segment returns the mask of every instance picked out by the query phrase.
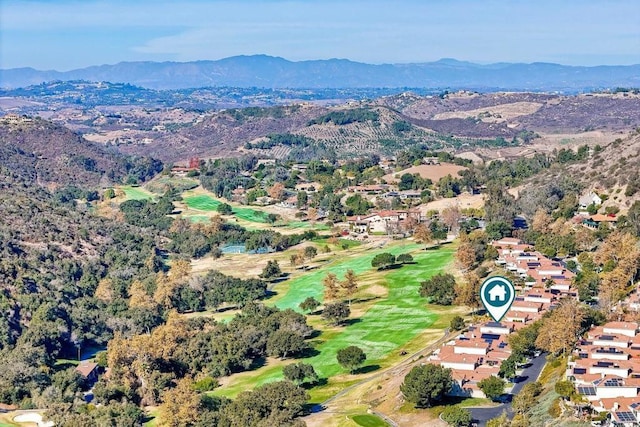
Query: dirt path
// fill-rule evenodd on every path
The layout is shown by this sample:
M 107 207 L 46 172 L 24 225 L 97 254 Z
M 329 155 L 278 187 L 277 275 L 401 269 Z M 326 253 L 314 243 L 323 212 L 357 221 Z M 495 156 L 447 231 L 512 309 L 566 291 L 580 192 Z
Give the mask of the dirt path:
M 438 348 L 445 342 L 452 338 L 453 334 L 446 329 L 443 336 L 408 357 L 397 365 L 383 370 L 348 387 L 316 407 L 311 415 L 304 418 L 308 427 L 315 427 L 341 425 L 342 418 L 359 410 L 372 413 L 384 419 L 392 426 L 413 426 L 424 425 L 426 413 L 398 415 L 397 411 L 402 403 L 399 388 L 405 376 L 412 368 L 420 363 L 423 357 L 431 353 Z M 429 420 L 430 425 L 438 425 L 439 419 Z

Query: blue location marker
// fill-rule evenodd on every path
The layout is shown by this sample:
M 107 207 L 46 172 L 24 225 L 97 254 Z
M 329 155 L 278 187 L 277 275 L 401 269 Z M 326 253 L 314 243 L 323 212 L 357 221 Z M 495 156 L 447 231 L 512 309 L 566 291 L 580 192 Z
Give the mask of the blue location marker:
M 512 304 L 515 298 L 515 288 L 512 282 L 506 278 L 501 276 L 494 276 L 486 279 L 482 284 L 480 290 L 480 297 L 483 304 L 487 311 L 496 322 L 500 321 L 508 311 Z

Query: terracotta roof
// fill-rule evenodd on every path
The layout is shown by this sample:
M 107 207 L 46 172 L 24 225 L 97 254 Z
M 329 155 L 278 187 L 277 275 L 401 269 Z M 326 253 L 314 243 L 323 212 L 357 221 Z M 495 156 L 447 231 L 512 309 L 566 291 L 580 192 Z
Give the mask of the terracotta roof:
M 595 222 L 617 222 L 617 218 L 614 216 L 605 215 L 601 214 L 596 214 L 591 216 L 590 215 L 590 219 Z
M 633 331 L 637 331 L 638 329 L 638 323 L 634 322 L 609 322 L 605 324 L 604 323 L 603 328 L 612 329 L 616 329 Z
M 85 378 L 89 376 L 93 370 L 97 368 L 98 366 L 96 363 L 88 361 L 83 361 L 76 367 L 76 371 L 77 371 Z

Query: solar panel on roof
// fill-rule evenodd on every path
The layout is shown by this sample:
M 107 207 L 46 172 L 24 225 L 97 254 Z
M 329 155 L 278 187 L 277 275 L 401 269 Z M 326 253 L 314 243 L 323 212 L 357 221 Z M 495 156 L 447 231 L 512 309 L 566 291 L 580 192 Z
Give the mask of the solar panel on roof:
M 485 340 L 491 340 L 491 341 L 500 339 L 500 335 L 496 334 L 492 334 L 484 333 L 481 335 L 481 339 Z
M 624 422 L 637 422 L 636 418 L 632 412 L 628 412 L 624 411 L 626 412 L 615 412 L 616 417 L 621 421 Z
M 622 386 L 622 381 L 619 379 L 609 379 L 604 382 L 604 386 L 607 387 L 617 387 Z
M 579 393 L 586 396 L 594 396 L 596 395 L 596 391 L 595 387 L 585 386 L 579 386 L 577 387 L 578 393 Z

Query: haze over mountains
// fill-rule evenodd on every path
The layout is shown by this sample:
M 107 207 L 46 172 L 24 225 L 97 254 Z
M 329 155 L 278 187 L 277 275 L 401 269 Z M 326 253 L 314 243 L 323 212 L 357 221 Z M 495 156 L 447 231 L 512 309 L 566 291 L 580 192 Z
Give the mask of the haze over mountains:
M 640 64 L 627 66 L 570 66 L 548 63 L 500 63 L 483 65 L 449 59 L 444 59 L 431 63 L 373 65 L 341 59 L 318 60 L 293 62 L 282 58 L 263 55 L 236 56 L 214 61 L 176 62 L 123 62 L 113 65 L 94 66 L 62 72 L 52 70 L 42 71 L 31 68 L 20 68 L 0 70 L 0 87 L 9 88 L 21 87 L 54 80 L 77 80 L 123 82 L 154 89 L 174 89 L 215 86 L 282 88 L 364 88 L 368 87 L 465 88 L 480 90 L 577 91 L 618 87 L 640 87 Z

